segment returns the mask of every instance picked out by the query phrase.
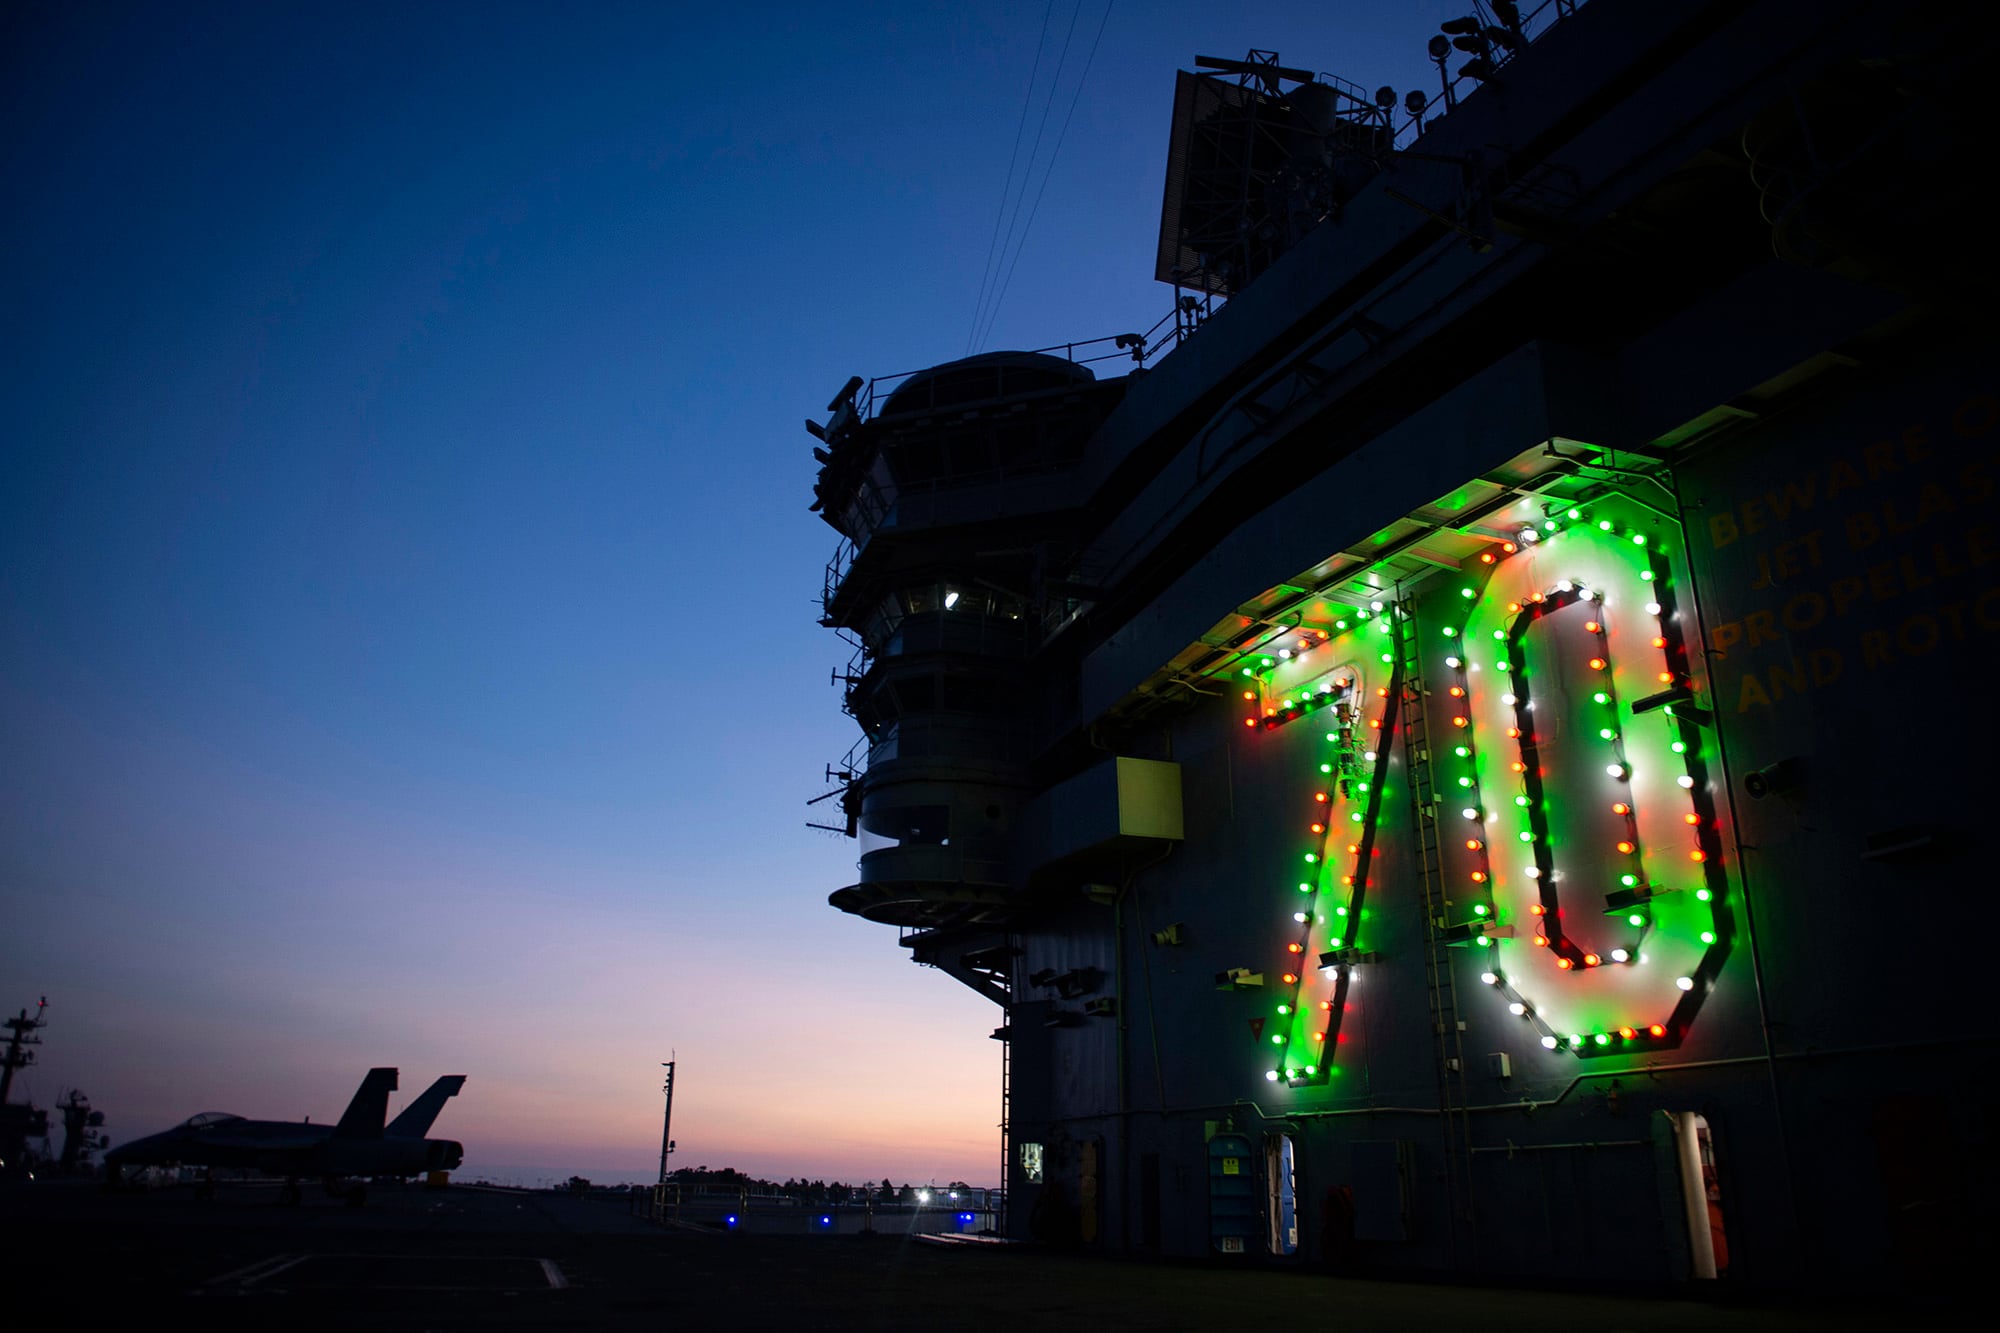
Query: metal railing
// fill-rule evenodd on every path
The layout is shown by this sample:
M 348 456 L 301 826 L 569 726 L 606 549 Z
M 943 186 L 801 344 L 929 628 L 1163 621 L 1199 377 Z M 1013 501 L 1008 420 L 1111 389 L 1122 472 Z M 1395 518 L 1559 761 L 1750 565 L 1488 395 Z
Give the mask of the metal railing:
M 1091 366 L 1118 361 L 1129 362 L 1136 367 L 1146 367 L 1170 351 L 1212 312 L 1212 298 L 1186 293 L 1175 301 L 1171 309 L 1143 333 L 1124 333 L 1027 349 L 1033 354 L 1057 357 L 1076 365 Z M 915 377 L 936 370 L 934 366 L 870 378 L 854 395 L 855 412 L 861 421 L 871 420 L 898 389 Z M 997 363 L 993 367 L 995 388 L 992 397 L 1002 397 L 1001 384 L 1011 367 Z

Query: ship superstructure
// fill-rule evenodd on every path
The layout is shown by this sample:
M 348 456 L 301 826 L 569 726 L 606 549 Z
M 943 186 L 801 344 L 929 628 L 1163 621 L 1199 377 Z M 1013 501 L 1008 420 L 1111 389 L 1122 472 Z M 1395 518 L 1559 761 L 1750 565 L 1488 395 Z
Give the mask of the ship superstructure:
M 1992 1041 L 1957 934 L 1903 925 L 1977 893 L 1986 660 L 2000 625 L 1992 510 L 2000 404 L 1978 170 L 1994 141 L 1977 80 L 1994 55 L 1991 28 L 1948 5 L 1781 3 L 1488 7 L 1446 26 L 1441 59 L 1477 66 L 1437 103 L 1368 96 L 1257 54 L 1181 76 L 1158 271 L 1194 302 L 1227 299 L 1181 337 L 1088 366 L 1070 352 L 989 355 L 842 391 L 821 434 L 818 506 L 842 538 L 825 586 L 825 618 L 856 646 L 844 694 L 866 742 L 838 771 L 860 871 L 832 904 L 897 928 L 910 953 L 995 1000 L 1006 1049 L 1008 1232 L 1141 1254 L 1242 1256 L 1370 1271 L 1800 1283 L 1917 1288 L 1959 1270 L 1980 1243 L 1991 1174 L 1978 1110 Z

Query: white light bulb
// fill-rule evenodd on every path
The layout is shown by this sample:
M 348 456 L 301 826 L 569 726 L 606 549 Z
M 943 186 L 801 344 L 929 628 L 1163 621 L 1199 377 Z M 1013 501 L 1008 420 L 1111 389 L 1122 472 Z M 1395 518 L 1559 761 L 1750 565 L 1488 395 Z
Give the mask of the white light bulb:
M 1691 789 L 1694 785 L 1694 779 L 1688 775 L 1680 775 L 1676 780 L 1678 785 L 1684 789 Z
M 1656 616 L 1660 615 L 1662 608 L 1658 602 L 1648 602 L 1645 607 L 1646 613 Z
M 1517 1001 L 1509 1004 L 1509 1012 L 1516 1016 L 1524 1016 L 1526 1012 L 1526 1006 L 1521 1002 Z
M 1614 962 L 1623 963 L 1628 961 L 1630 955 L 1628 951 L 1622 948 L 1611 950 L 1610 956 Z
M 1678 988 L 1684 991 L 1692 991 L 1694 984 L 1693 978 L 1684 976 L 1676 978 L 1675 984 Z
M 1546 1049 L 1552 1050 L 1556 1049 L 1558 1042 L 1554 1036 L 1550 1035 L 1546 1035 L 1541 1038 L 1541 1045 Z
M 1489 971 L 1481 974 L 1481 980 L 1484 984 L 1491 985 L 1497 984 L 1498 979 L 1497 974 Z

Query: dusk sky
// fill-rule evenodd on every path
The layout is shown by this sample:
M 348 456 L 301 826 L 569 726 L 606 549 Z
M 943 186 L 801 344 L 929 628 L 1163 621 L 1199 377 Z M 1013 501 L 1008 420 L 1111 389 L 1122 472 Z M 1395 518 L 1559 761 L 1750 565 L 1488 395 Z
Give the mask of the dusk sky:
M 40 1061 L 15 1086 L 43 1106 L 81 1086 L 120 1142 L 212 1108 L 265 1118 L 336 1118 L 370 1064 L 402 1068 L 400 1103 L 444 1072 L 470 1076 L 433 1131 L 467 1144 L 466 1175 L 532 1166 L 646 1178 L 658 1161 L 660 1060 L 679 1056 L 675 1165 L 733 1165 L 758 1175 L 996 1181 L 1000 1010 L 905 955 L 895 934 L 826 906 L 852 874 L 856 844 L 804 827 L 823 772 L 857 737 L 827 679 L 846 651 L 817 621 L 821 572 L 837 538 L 808 508 L 815 469 L 803 427 L 849 375 L 900 372 L 965 354 L 1031 79 L 1015 185 L 1049 106 L 1026 197 L 1034 218 L 982 351 L 1147 329 L 1173 296 L 1152 277 L 1174 69 L 1255 46 L 1365 85 L 1436 88 L 1423 43 L 1461 4 L 1133 3 L 814 5 L 82 5 L 40 0 L 0 16 L 5 478 L 0 488 L 0 1009 L 51 1001 Z

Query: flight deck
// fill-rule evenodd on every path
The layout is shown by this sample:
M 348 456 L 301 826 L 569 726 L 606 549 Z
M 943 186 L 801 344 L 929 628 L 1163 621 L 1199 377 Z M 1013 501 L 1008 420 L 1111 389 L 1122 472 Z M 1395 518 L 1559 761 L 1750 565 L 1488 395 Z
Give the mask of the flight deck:
M 143 1313 L 283 1327 L 366 1321 L 370 1327 L 674 1327 L 928 1329 L 955 1326 L 1145 1328 L 1223 1327 L 1275 1299 L 1288 1308 L 1342 1310 L 1355 1326 L 1413 1327 L 1686 1329 L 1819 1329 L 1871 1312 L 1721 1305 L 1609 1295 L 1351 1280 L 1297 1271 L 1106 1261 L 1027 1246 L 929 1246 L 904 1235 L 763 1234 L 655 1226 L 632 1214 L 627 1198 L 607 1192 L 583 1196 L 471 1186 L 374 1188 L 360 1209 L 310 1188 L 299 1206 L 280 1206 L 275 1186 L 225 1183 L 206 1201 L 184 1186 L 144 1194 L 110 1193 L 94 1183 L 46 1182 L 0 1189 L 0 1224 L 17 1243 L 30 1238 L 39 1257 L 38 1290 L 64 1292 L 60 1305 L 72 1319 Z

